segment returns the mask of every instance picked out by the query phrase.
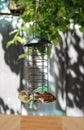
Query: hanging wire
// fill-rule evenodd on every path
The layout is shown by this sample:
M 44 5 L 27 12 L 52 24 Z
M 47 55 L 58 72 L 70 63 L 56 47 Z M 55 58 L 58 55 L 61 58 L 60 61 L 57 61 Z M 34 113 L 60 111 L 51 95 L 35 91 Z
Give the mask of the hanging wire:
M 36 17 L 34 22 L 33 23 L 32 28 L 33 34 L 33 38 L 36 36 L 34 26 L 35 28 L 35 24 L 38 25 L 39 23 L 40 16 L 39 13 L 40 1 L 41 0 L 36 0 Z
M 35 20 L 38 24 L 40 17 L 39 12 L 40 4 L 40 0 L 36 0 L 36 20 Z

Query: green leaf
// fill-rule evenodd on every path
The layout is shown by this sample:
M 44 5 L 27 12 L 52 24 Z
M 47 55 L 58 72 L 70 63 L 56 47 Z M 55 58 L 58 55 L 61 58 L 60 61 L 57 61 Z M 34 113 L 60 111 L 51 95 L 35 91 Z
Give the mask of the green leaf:
M 20 42 L 22 45 L 24 42 L 23 38 L 19 37 L 21 36 L 15 36 L 14 40 Z
M 29 49 L 28 51 L 24 53 L 19 55 L 18 58 L 18 59 L 22 59 L 27 57 L 28 55 L 32 54 L 32 49 Z
M 27 27 L 25 25 L 20 28 L 24 31 L 28 30 L 27 29 Z
M 7 43 L 6 45 L 7 49 L 10 45 L 14 44 L 14 39 L 12 40 L 8 42 Z
M 80 29 L 81 32 L 84 33 L 84 27 L 83 25 Z
M 16 29 L 12 31 L 8 34 L 11 35 L 15 33 L 19 30 L 17 29 Z
M 28 56 L 28 53 L 24 53 L 20 55 L 19 54 L 18 59 L 22 59 Z

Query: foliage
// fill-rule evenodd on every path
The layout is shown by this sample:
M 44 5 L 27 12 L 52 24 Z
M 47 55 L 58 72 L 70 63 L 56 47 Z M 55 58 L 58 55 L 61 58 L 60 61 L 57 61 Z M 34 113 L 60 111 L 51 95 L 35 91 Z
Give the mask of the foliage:
M 77 24 L 81 25 L 80 29 L 83 33 L 84 31 L 84 5 L 83 7 L 84 0 L 80 1 L 74 0 L 40 0 L 40 8 L 39 10 L 40 18 L 39 22 L 40 34 L 41 35 L 51 41 L 53 40 L 55 45 L 60 42 L 61 38 L 58 32 L 59 30 L 63 32 L 65 32 L 68 28 L 69 30 L 70 23 L 70 19 L 73 19 L 74 25 Z M 20 15 L 20 19 L 21 17 L 24 21 L 26 24 L 26 22 L 35 21 L 36 15 L 36 0 L 18 0 L 17 5 L 20 7 L 24 7 L 25 9 L 24 13 Z M 20 40 L 22 39 L 17 39 Z M 27 31 L 27 28 L 26 29 Z
M 71 19 L 73 19 L 75 25 L 76 23 L 81 25 L 81 28 L 84 28 L 84 5 L 83 7 L 84 0 L 80 1 L 74 0 L 61 0 L 63 1 L 59 0 L 52 0 L 54 1 L 48 0 L 40 0 L 40 7 L 39 11 L 40 15 L 40 25 L 39 25 L 42 30 L 41 31 L 43 35 L 48 37 L 49 40 L 57 39 L 55 38 L 58 37 L 58 30 L 63 31 L 63 32 L 70 27 L 69 26 L 70 22 L 68 21 Z M 36 0 L 24 0 L 26 1 L 22 0 L 18 0 L 18 4 L 25 7 L 25 12 L 21 16 L 24 20 L 26 22 L 34 21 L 35 19 L 35 10 Z

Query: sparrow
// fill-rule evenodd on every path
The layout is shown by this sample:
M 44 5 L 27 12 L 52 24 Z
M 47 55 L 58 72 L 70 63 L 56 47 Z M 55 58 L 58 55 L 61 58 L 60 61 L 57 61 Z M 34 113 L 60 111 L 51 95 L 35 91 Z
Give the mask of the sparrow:
M 39 92 L 31 93 L 28 91 L 23 90 L 19 92 L 18 97 L 22 102 L 26 103 L 30 103 L 32 101 L 37 102 L 48 103 L 52 102 L 56 100 L 56 97 L 52 94 L 51 93 L 46 91 L 42 92 Z
M 39 101 L 43 103 L 48 103 L 52 102 L 56 100 L 56 97 L 49 92 L 45 92 L 47 91 L 43 92 L 38 92 L 34 93 L 34 100 Z
M 29 103 L 30 102 L 29 95 L 30 95 L 29 92 L 28 92 L 24 90 L 23 90 L 19 92 L 18 97 L 21 101 L 25 103 Z

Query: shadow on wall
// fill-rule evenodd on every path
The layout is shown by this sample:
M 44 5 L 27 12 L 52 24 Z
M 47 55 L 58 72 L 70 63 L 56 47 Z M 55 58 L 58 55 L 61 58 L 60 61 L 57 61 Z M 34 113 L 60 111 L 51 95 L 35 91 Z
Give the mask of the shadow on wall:
M 23 51 L 22 46 L 18 43 L 17 43 L 13 45 L 8 48 L 6 48 L 6 44 L 11 38 L 12 40 L 13 35 L 9 35 L 9 34 L 13 29 L 12 30 L 12 26 L 11 22 L 8 21 L 4 18 L 3 17 L 0 21 L 0 41 L 1 57 L 1 62 L 2 60 L 1 66 L 2 70 L 0 69 L 1 74 L 0 79 L 1 82 L 0 83 L 3 88 L 1 88 L 1 92 L 0 95 L 1 93 L 0 97 L 1 95 L 0 102 L 0 113 L 8 113 L 8 111 L 10 111 L 9 113 L 17 113 L 17 110 L 15 110 L 20 108 L 17 106 L 21 105 L 19 103 L 16 95 L 17 95 L 17 91 L 19 82 L 18 79 L 19 81 L 19 77 L 18 75 L 20 74 L 21 64 L 23 61 L 18 60 L 18 55 L 20 55 Z M 14 97 L 11 93 L 14 93 L 15 94 L 15 97 L 14 101 L 15 102 L 11 102 L 11 105 L 16 106 L 18 108 L 14 108 L 14 110 L 9 107 L 10 105 L 3 103 L 6 102 L 4 99 L 8 99 L 8 96 L 13 97 Z M 9 92 L 7 90 L 6 92 L 7 86 L 10 87 L 7 89 L 10 89 Z M 10 88 L 11 86 L 12 88 L 15 84 L 15 88 L 11 89 Z M 7 79 L 5 79 L 5 83 L 4 80 L 4 74 L 6 78 L 7 77 Z M 17 81 L 14 81 L 15 79 Z M 4 94 L 2 93 L 3 91 L 4 93 Z M 14 82 L 12 83 L 13 80 Z M 6 96 L 7 93 L 7 98 Z M 8 77 L 6 76 L 8 75 Z M 5 67 L 7 68 L 4 68 Z M 6 70 L 8 71 L 5 71 Z M 12 85 L 13 83 L 13 86 Z M 17 104 L 14 104 L 15 103 Z
M 78 114 L 76 110 L 78 109 L 80 111 L 79 114 L 80 116 L 80 113 L 84 114 L 84 35 L 78 30 L 75 32 L 71 31 L 73 30 L 68 30 L 67 32 L 62 35 L 63 41 L 63 43 L 59 45 L 60 46 L 56 48 L 56 52 L 58 61 L 55 61 L 61 65 L 57 68 L 59 68 L 60 76 L 57 76 L 56 78 L 58 89 L 57 95 L 58 97 L 58 102 L 59 106 L 63 109 L 63 104 L 62 100 L 64 100 L 66 103 L 66 108 L 65 108 L 67 115 L 76 115 Z M 69 112 L 71 112 L 70 109 L 72 109 L 72 113 Z M 60 80 L 57 79 L 59 78 Z
M 0 32 L 3 38 L 2 41 L 2 47 L 4 51 L 4 55 L 5 63 L 10 67 L 11 71 L 17 74 L 20 72 L 20 60 L 18 60 L 18 57 L 23 51 L 21 44 L 19 44 L 17 43 L 12 45 L 8 48 L 6 48 L 6 46 L 7 42 L 13 38 L 13 35 L 9 35 L 9 33 L 13 30 L 10 22 L 9 22 L 4 19 L 3 19 L 1 20 L 0 21 Z
M 57 98 L 56 100 L 55 109 L 60 111 L 61 112 L 65 114 L 66 110 L 66 91 L 64 83 L 65 84 L 64 80 L 65 82 L 65 66 L 64 53 L 62 48 L 63 48 L 62 44 L 61 43 L 56 47 L 52 47 L 52 50 L 50 60 L 50 67 L 49 71 L 50 75 L 49 73 L 50 77 L 50 80 L 49 80 L 51 92 L 52 90 L 55 94 Z
M 12 108 L 8 108 L 10 107 L 6 104 L 4 102 L 2 98 L 0 98 L 0 113 L 3 114 L 14 114 L 14 110 Z
M 84 87 L 83 88 L 84 84 L 84 35 L 79 32 L 78 34 L 76 33 L 74 33 L 74 39 L 76 39 L 76 40 L 75 44 L 73 40 L 72 40 L 68 47 L 67 53 L 69 61 L 68 64 L 67 82 L 67 87 L 68 85 L 67 92 L 67 96 L 68 100 L 67 102 L 67 106 L 73 107 L 75 106 L 79 108 L 80 110 L 84 111 Z

